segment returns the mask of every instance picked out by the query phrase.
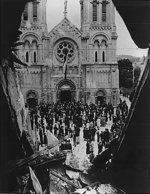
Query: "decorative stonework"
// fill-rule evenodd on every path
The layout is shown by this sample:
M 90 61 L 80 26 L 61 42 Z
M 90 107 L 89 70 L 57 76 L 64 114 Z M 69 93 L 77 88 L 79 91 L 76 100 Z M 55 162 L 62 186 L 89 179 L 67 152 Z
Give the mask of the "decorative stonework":
M 67 53 L 67 61 L 70 62 L 74 59 L 75 55 L 75 50 L 74 46 L 70 41 L 64 40 L 60 42 L 57 46 L 55 54 L 57 59 L 61 62 L 63 63 L 65 59 L 66 51 Z
M 90 28 L 90 30 L 101 30 L 99 31 L 111 30 L 112 29 L 111 26 L 103 26 L 91 25 Z
M 86 32 L 82 33 L 82 39 L 85 40 L 89 39 L 90 37 L 90 36 L 89 32 Z
M 19 28 L 21 29 L 19 30 L 26 31 L 37 31 L 38 29 L 38 31 L 42 30 L 42 27 L 40 26 L 32 26 L 29 28 L 24 26 Z
M 65 18 L 61 21 L 63 22 L 61 22 L 49 33 L 49 37 L 52 38 L 56 37 L 56 36 L 60 37 L 64 37 L 68 35 L 69 34 L 70 34 L 75 37 L 77 38 L 81 37 L 81 33 L 77 27 L 76 27 L 72 24 L 71 23 L 67 18 Z

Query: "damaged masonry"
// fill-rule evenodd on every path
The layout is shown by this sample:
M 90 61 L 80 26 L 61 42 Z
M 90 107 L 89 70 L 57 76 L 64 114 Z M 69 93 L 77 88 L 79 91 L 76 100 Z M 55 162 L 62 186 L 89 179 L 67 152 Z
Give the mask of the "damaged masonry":
M 141 117 L 141 103 L 145 110 L 146 116 L 150 114 L 149 107 L 146 100 L 149 95 L 147 92 L 150 88 L 149 55 L 145 61 L 146 65 L 143 75 L 139 84 L 135 91 L 131 105 L 128 99 L 121 97 L 121 101 L 117 108 L 103 98 L 99 98 L 101 104 L 88 103 L 74 101 L 62 103 L 48 103 L 44 101 L 37 104 L 36 101 L 32 101 L 32 95 L 30 93 L 30 103 L 26 104 L 26 100 L 23 95 L 19 71 L 23 69 L 27 74 L 31 71 L 27 63 L 22 61 L 16 54 L 18 46 L 22 45 L 22 42 L 18 43 L 18 36 L 22 33 L 18 31 L 20 24 L 20 19 L 23 11 L 28 0 L 17 1 L 19 0 L 2 1 L 2 24 L 4 27 L 2 33 L 2 50 L 0 69 L 0 169 L 0 192 L 5 193 L 35 193 L 39 194 L 46 193 L 60 193 L 95 194 L 100 193 L 111 194 L 142 191 L 146 192 L 150 190 L 147 174 L 149 167 L 149 135 L 148 131 L 149 127 L 149 117 Z M 143 156 L 140 160 L 138 156 L 139 152 Z M 59 97 L 65 101 L 65 98 L 61 96 L 64 92 Z M 34 6 L 39 2 L 33 1 Z M 144 127 L 141 123 L 147 123 Z M 134 133 L 135 139 L 131 139 Z M 65 62 L 68 59 L 66 54 Z M 73 45 L 68 43 L 68 47 Z M 138 127 L 142 127 L 142 132 Z M 68 99 L 72 99 L 71 95 Z M 102 107 L 101 102 L 104 102 Z M 65 77 L 67 75 L 65 70 Z M 10 17 L 7 16 L 8 12 Z

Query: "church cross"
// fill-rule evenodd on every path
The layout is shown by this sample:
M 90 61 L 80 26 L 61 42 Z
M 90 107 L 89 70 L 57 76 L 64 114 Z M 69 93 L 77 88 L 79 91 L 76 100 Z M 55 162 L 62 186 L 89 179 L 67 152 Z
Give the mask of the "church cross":
M 64 3 L 64 18 L 68 17 L 67 16 L 67 6 L 68 0 L 65 0 Z

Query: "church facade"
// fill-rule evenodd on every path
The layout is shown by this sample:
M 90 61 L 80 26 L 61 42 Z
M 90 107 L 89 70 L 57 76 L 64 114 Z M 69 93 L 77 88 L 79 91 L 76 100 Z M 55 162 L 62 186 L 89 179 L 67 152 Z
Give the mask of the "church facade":
M 36 103 L 43 101 L 51 103 L 68 101 L 81 101 L 87 103 L 104 103 L 102 101 L 111 102 L 115 107 L 119 101 L 119 74 L 116 56 L 116 45 L 117 37 L 115 21 L 115 9 L 112 0 L 80 0 L 81 14 L 81 26 L 80 30 L 69 21 L 67 17 L 67 3 L 65 0 L 64 17 L 60 23 L 53 28 L 49 33 L 47 29 L 46 16 L 46 0 L 39 0 L 32 2 L 28 2 L 22 15 L 22 20 L 20 28 L 21 32 L 20 40 L 23 44 L 18 47 L 18 57 L 23 61 L 28 64 L 28 68 L 23 68 L 18 70 L 19 79 L 23 94 L 27 103 L 31 106 Z

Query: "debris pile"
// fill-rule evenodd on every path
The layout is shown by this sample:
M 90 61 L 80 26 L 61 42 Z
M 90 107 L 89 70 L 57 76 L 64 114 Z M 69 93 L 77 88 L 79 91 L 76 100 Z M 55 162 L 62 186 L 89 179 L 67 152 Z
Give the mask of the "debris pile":
M 112 185 L 108 184 L 103 184 L 97 183 L 95 184 L 94 184 L 90 186 L 80 189 L 77 190 L 73 193 L 80 194 L 124 194 L 126 193 L 121 190 L 116 188 L 115 189 Z
M 65 164 L 70 167 L 74 169 L 82 171 L 86 171 L 90 168 L 92 164 L 90 162 L 88 156 L 87 158 L 86 149 L 86 142 L 85 142 L 81 144 L 78 144 L 71 153 L 68 153 L 66 159 Z

